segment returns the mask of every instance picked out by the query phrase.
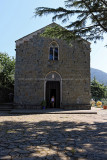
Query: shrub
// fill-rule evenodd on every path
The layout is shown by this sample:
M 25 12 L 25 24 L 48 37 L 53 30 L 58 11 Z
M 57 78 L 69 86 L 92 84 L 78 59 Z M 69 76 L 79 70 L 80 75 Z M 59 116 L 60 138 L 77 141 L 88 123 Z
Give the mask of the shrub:
M 97 101 L 96 105 L 98 106 L 103 104 L 102 103 L 101 101 Z

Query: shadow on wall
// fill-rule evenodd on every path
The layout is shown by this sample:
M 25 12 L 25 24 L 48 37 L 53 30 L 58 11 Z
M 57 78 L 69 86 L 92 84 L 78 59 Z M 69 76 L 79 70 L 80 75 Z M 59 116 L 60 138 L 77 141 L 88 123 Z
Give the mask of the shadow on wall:
M 85 123 L 77 123 L 65 121 L 66 122 L 60 122 L 56 121 L 52 122 L 48 121 L 42 121 L 38 123 L 19 122 L 15 122 L 11 121 L 7 122 L 6 121 L 2 123 L 0 123 L 0 159 L 5 159 L 5 156 L 11 156 L 13 160 L 18 158 L 20 160 L 22 156 L 23 157 L 27 159 L 28 158 L 33 159 L 31 158 L 38 159 L 52 159 L 57 158 L 55 159 L 61 160 L 65 157 L 68 157 L 70 159 L 78 160 L 78 158 L 95 159 L 101 159 L 105 160 L 107 157 L 107 144 L 105 144 L 105 143 L 107 139 L 107 124 L 105 123 L 98 123 L 90 124 L 83 122 Z M 59 117 L 62 118 L 64 117 Z
M 14 91 L 8 88 L 2 87 L 0 87 L 0 103 L 2 103 L 13 102 L 14 96 Z

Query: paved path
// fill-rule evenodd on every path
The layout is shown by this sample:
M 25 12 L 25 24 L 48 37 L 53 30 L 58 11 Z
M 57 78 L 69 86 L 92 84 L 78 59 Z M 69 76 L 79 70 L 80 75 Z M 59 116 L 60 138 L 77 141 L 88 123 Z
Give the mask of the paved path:
M 107 110 L 96 108 L 92 108 L 93 111 L 97 111 L 97 114 L 47 114 L 25 115 L 14 115 L 6 113 L 1 112 L 0 115 L 0 160 L 40 160 L 44 159 L 49 160 L 107 160 Z

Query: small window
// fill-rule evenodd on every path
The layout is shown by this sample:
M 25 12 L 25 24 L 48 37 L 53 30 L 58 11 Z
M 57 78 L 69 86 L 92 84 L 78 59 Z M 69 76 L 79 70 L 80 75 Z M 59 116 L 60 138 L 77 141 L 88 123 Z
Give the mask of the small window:
M 49 59 L 52 60 L 53 60 L 53 49 L 54 48 L 50 47 L 50 52 Z
M 49 60 L 58 60 L 58 46 L 56 42 L 52 42 L 50 46 Z
M 55 48 L 54 53 L 54 60 L 58 60 L 58 48 Z

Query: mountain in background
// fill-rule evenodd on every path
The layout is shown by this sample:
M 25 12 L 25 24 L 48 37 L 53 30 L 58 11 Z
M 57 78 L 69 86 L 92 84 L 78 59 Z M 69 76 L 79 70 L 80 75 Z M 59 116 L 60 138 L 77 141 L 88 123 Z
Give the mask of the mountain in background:
M 93 79 L 95 75 L 96 80 L 100 83 L 102 83 L 106 85 L 107 85 L 107 73 L 106 73 L 102 71 L 97 69 L 91 68 L 91 82 Z

